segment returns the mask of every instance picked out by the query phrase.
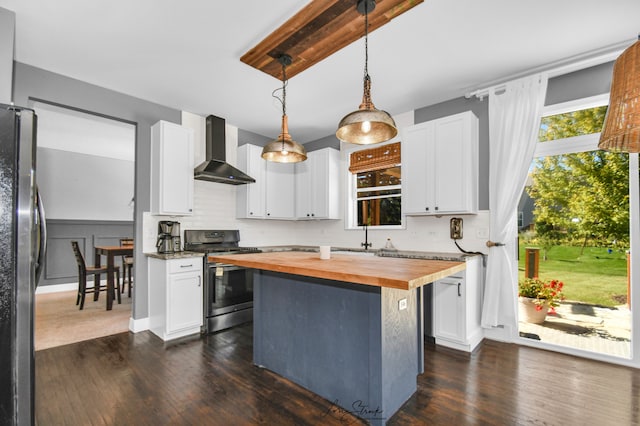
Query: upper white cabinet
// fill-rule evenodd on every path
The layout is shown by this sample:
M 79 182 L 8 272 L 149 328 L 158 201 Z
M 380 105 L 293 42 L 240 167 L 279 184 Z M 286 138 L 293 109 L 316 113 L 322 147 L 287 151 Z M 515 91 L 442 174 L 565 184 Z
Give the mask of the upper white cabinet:
M 271 219 L 293 219 L 295 214 L 295 204 L 294 200 L 295 184 L 295 163 L 280 163 L 262 160 L 266 168 L 266 172 L 265 181 L 266 185 L 264 194 L 265 196 L 265 206 L 266 218 Z
M 237 200 L 237 218 L 265 218 L 265 185 L 266 167 L 265 162 L 261 157 L 262 148 L 248 144 L 238 147 L 238 157 L 237 159 L 238 167 L 256 180 L 257 182 L 238 186 L 236 194 Z
M 295 169 L 293 163 L 277 163 L 265 161 L 261 157 L 262 147 L 246 144 L 238 147 L 238 166 L 255 179 L 255 183 L 238 186 L 237 193 L 237 218 L 243 218 L 294 219 L 294 211 Z
M 193 215 L 193 200 L 194 172 L 193 159 L 194 141 L 193 130 L 174 123 L 159 121 L 151 127 L 151 213 L 163 215 Z
M 339 208 L 339 179 L 340 173 L 339 168 L 340 158 L 338 150 L 330 148 L 326 148 L 309 152 L 307 160 L 295 164 L 296 186 L 296 217 L 303 220 L 320 219 L 339 219 L 340 215 Z
M 402 190 L 403 212 L 408 215 L 472 214 L 478 211 L 478 118 L 470 111 L 422 123 L 403 129 L 402 152 Z

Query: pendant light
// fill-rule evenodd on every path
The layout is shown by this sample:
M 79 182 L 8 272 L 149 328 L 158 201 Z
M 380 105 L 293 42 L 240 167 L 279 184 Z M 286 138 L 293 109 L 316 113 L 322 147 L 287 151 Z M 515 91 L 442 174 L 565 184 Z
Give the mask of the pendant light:
M 306 150 L 302 145 L 292 140 L 288 130 L 288 118 L 286 114 L 286 88 L 287 84 L 286 73 L 286 67 L 292 63 L 292 59 L 289 55 L 283 54 L 278 58 L 278 62 L 282 65 L 282 99 L 275 97 L 282 103 L 282 117 L 281 132 L 277 139 L 264 146 L 261 157 L 268 161 L 284 163 L 293 163 L 307 160 Z
M 359 0 L 357 4 L 357 11 L 365 16 L 365 51 L 364 84 L 363 98 L 358 110 L 352 112 L 347 115 L 340 121 L 336 136 L 339 140 L 350 143 L 359 144 L 373 144 L 383 142 L 391 139 L 397 135 L 398 131 L 393 119 L 387 112 L 376 109 L 371 99 L 371 79 L 368 73 L 368 13 L 374 10 L 376 4 L 375 0 Z
M 611 151 L 634 153 L 640 152 L 640 36 L 638 41 L 628 48 L 619 56 L 614 65 L 610 94 L 610 100 L 598 146 L 599 149 Z

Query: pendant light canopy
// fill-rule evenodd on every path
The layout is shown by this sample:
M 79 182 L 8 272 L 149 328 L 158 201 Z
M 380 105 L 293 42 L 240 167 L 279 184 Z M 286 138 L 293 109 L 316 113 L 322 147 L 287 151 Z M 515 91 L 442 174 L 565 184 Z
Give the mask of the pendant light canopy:
M 636 153 L 640 152 L 640 36 L 638 41 L 628 48 L 619 56 L 614 65 L 609 104 L 599 143 L 597 148 L 609 151 Z
M 371 79 L 368 73 L 368 13 L 374 10 L 376 4 L 375 0 L 359 0 L 357 4 L 357 11 L 365 16 L 365 57 L 363 98 L 358 110 L 352 112 L 348 114 L 340 121 L 336 136 L 339 140 L 350 143 L 359 144 L 373 144 L 383 142 L 391 139 L 397 135 L 398 131 L 393 119 L 387 112 L 376 109 L 371 99 Z
M 277 139 L 264 146 L 261 157 L 268 161 L 284 163 L 292 163 L 304 161 L 308 158 L 305 148 L 300 144 L 292 140 L 288 130 L 288 118 L 286 114 L 286 88 L 287 84 L 286 73 L 286 67 L 292 63 L 292 59 L 289 55 L 283 54 L 278 59 L 282 66 L 282 99 L 278 98 L 282 105 L 282 115 L 281 132 Z

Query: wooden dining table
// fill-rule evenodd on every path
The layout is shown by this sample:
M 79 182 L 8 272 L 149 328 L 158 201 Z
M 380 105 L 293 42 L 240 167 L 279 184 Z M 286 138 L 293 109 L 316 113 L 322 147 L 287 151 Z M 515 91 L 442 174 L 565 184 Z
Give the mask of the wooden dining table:
M 95 246 L 95 257 L 94 255 L 95 266 L 98 267 L 101 265 L 101 256 L 106 256 L 107 260 L 107 293 L 106 310 L 112 310 L 113 304 L 115 281 L 114 273 L 115 259 L 116 256 L 133 256 L 134 246 L 132 245 L 123 246 L 117 245 L 119 246 Z M 100 275 L 96 275 L 95 280 L 95 285 L 99 287 Z

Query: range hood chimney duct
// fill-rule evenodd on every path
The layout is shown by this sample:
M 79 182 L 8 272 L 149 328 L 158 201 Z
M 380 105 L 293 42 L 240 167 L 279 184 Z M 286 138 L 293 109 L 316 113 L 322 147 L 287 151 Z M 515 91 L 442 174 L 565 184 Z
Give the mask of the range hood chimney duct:
M 196 167 L 194 171 L 194 178 L 199 180 L 236 185 L 251 183 L 256 182 L 254 179 L 226 162 L 226 139 L 225 120 L 219 117 L 209 115 L 206 119 L 206 134 L 205 139 L 206 157 L 205 161 Z

